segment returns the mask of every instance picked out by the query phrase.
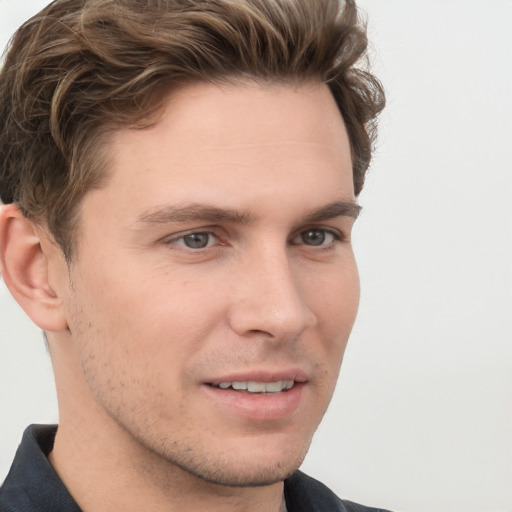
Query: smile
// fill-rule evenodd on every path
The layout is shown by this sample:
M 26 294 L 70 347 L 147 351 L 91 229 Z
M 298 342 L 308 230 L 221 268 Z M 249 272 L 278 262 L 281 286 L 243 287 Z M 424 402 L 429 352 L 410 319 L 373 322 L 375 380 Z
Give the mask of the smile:
M 286 371 L 272 377 L 261 375 L 246 376 L 246 381 L 242 375 L 225 376 L 217 381 L 211 381 L 202 387 L 209 399 L 208 403 L 216 404 L 215 410 L 217 411 L 217 406 L 221 407 L 225 417 L 233 417 L 254 422 L 262 422 L 282 420 L 291 417 L 310 395 L 307 389 L 307 379 L 301 372 L 293 371 Z
M 249 393 L 278 393 L 289 390 L 294 386 L 295 382 L 294 380 L 279 380 L 281 381 L 269 382 L 247 381 L 221 382 L 217 385 L 212 386 L 225 390 L 230 389 L 237 391 L 245 391 Z

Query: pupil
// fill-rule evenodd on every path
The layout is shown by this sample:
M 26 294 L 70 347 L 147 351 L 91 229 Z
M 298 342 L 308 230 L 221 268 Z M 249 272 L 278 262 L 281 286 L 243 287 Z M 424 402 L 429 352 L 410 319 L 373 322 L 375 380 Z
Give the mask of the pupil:
M 311 245 L 320 245 L 324 243 L 325 239 L 325 232 L 320 230 L 310 230 L 305 232 L 302 236 L 304 243 Z
M 209 235 L 205 233 L 194 233 L 186 236 L 184 238 L 185 245 L 190 248 L 205 248 L 208 244 L 208 239 Z

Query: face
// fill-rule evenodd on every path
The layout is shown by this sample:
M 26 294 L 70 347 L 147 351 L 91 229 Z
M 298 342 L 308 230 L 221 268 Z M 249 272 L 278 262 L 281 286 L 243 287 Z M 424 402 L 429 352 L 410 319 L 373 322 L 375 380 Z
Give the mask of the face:
M 64 302 L 75 355 L 83 372 L 79 376 L 97 408 L 89 412 L 100 422 L 114 421 L 142 450 L 192 476 L 226 485 L 259 485 L 282 480 L 299 466 L 332 395 L 358 303 L 358 277 L 350 240 L 351 230 L 357 211 L 354 196 L 349 145 L 343 121 L 326 85 L 260 86 L 250 84 L 233 86 L 192 85 L 170 97 L 159 123 L 148 129 L 118 131 L 111 143 L 111 177 L 103 188 L 87 193 L 81 209 L 80 237 Z

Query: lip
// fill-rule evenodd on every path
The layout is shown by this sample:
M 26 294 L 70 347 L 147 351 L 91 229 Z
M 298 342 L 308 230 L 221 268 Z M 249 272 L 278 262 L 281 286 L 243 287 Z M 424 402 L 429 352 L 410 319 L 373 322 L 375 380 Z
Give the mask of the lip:
M 302 369 L 292 369 L 271 371 L 263 370 L 257 370 L 248 372 L 230 373 L 231 374 L 204 380 L 204 383 L 216 386 L 223 382 L 239 382 L 252 381 L 269 383 L 284 380 L 292 380 L 298 383 L 304 383 L 308 381 L 308 376 Z
M 254 393 L 250 393 L 243 391 L 226 390 L 207 385 L 203 385 L 203 390 L 208 396 L 209 400 L 226 413 L 237 417 L 255 422 L 266 422 L 279 420 L 283 420 L 291 416 L 301 405 L 307 383 L 297 383 L 290 390 L 274 394 Z
M 213 378 L 204 382 L 202 388 L 211 402 L 225 414 L 253 422 L 266 422 L 282 420 L 292 417 L 299 408 L 305 398 L 308 380 L 305 372 L 297 369 L 274 371 L 257 371 L 234 373 L 220 377 Z M 221 389 L 217 387 L 221 382 L 252 381 L 269 383 L 283 380 L 292 380 L 296 383 L 290 390 L 271 394 L 261 393 L 252 393 L 230 389 Z

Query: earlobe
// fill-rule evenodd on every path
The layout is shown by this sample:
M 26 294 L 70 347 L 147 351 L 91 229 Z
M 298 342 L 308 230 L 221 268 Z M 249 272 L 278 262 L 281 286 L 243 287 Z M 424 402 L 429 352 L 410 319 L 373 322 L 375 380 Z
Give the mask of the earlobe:
M 35 324 L 45 331 L 59 331 L 67 329 L 67 323 L 62 307 L 61 300 L 50 284 L 49 279 L 49 265 L 47 257 L 43 250 L 40 237 L 33 223 L 24 216 L 17 206 L 11 204 L 0 206 L 0 272 L 3 279 L 13 296 Z

